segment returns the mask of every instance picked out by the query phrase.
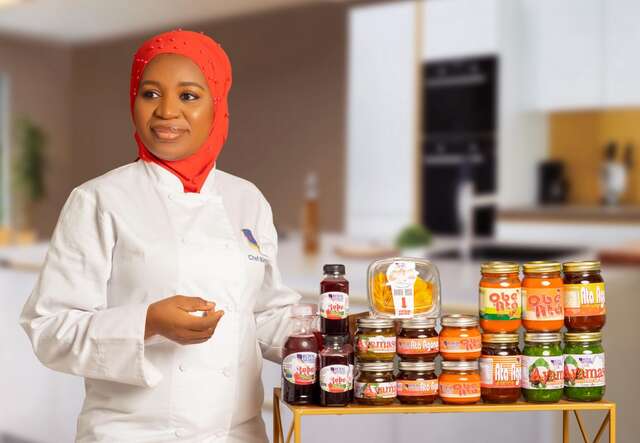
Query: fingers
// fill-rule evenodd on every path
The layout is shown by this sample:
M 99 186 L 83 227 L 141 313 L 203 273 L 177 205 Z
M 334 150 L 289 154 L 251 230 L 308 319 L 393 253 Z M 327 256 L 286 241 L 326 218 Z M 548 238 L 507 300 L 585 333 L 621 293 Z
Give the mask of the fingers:
M 177 296 L 179 297 L 177 306 L 181 309 L 188 312 L 199 311 L 212 311 L 215 307 L 215 303 L 205 300 L 199 297 Z
M 209 312 L 207 316 L 201 318 L 195 317 L 190 317 L 185 323 L 184 327 L 192 330 L 199 331 L 203 331 L 211 328 L 215 329 L 219 321 L 224 315 L 224 311 L 220 310 L 211 312 Z
M 176 331 L 175 337 L 173 337 L 173 340 L 179 343 L 184 345 L 189 344 L 196 344 L 205 342 L 210 339 L 213 334 L 215 328 L 210 328 L 203 331 L 195 331 L 183 329 L 183 330 Z

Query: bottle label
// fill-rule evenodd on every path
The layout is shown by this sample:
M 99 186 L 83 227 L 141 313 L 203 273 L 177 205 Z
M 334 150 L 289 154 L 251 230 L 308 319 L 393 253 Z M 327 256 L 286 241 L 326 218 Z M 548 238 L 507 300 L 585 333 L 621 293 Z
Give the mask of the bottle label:
M 479 352 L 482 349 L 481 336 L 461 337 L 444 337 L 440 336 L 440 352 L 457 353 Z
M 522 368 L 520 356 L 482 356 L 479 360 L 481 376 L 481 387 L 488 388 L 519 388 L 521 384 Z
M 351 390 L 353 386 L 353 365 L 331 365 L 322 368 L 320 371 L 320 386 L 322 390 L 332 393 L 343 393 Z
M 347 293 L 341 292 L 326 292 L 321 294 L 320 299 L 320 314 L 324 319 L 337 320 L 348 318 L 349 301 L 349 297 Z
M 479 294 L 480 318 L 487 320 L 512 320 L 521 318 L 522 311 L 521 288 L 497 288 L 479 287 Z
M 564 373 L 563 368 L 564 360 L 563 356 L 522 356 L 522 389 L 545 390 L 551 390 L 562 389 L 564 384 Z
M 598 354 L 569 354 L 565 355 L 564 366 L 564 385 L 567 387 L 596 387 L 605 386 L 605 356 L 603 352 Z
M 564 320 L 563 301 L 563 293 L 562 288 L 522 288 L 524 309 L 523 312 L 523 319 L 530 320 L 541 320 L 545 321 L 554 320 Z
M 415 262 L 405 261 L 395 261 L 387 269 L 386 274 L 388 283 L 391 288 L 396 318 L 412 318 L 414 311 L 414 285 L 419 273 L 415 268 Z
M 313 352 L 299 352 L 287 355 L 283 360 L 282 367 L 284 378 L 291 383 L 299 385 L 310 385 L 315 383 L 316 379 L 317 354 Z
M 403 337 L 397 338 L 397 354 L 410 355 L 437 354 L 439 350 L 439 340 L 437 336 L 435 337 L 409 338 Z
M 435 396 L 438 392 L 438 382 L 437 378 L 424 380 L 397 380 L 397 396 Z
M 606 314 L 605 303 L 605 284 L 601 282 L 600 283 L 578 284 L 570 284 L 564 285 L 564 302 L 565 316 L 594 316 Z
M 370 399 L 378 399 L 395 398 L 397 394 L 397 387 L 395 382 L 370 383 L 356 382 L 354 388 L 354 394 L 355 398 Z
M 357 348 L 360 353 L 379 353 L 383 354 L 394 353 L 396 352 L 396 336 L 384 336 L 380 335 L 374 336 L 359 335 L 356 345 Z
M 443 381 L 441 380 L 439 384 L 439 396 L 443 398 L 479 398 L 481 393 L 480 388 L 480 383 L 469 381 L 461 381 L 457 382 L 453 381 Z

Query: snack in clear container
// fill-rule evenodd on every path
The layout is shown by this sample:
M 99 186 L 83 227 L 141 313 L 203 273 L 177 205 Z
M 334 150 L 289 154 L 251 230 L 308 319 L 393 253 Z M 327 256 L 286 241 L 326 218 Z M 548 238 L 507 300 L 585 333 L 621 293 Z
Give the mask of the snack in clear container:
M 396 257 L 374 261 L 368 268 L 368 296 L 371 310 L 377 316 L 398 319 L 419 317 L 438 318 L 440 311 L 440 280 L 437 267 L 429 261 L 424 259 Z

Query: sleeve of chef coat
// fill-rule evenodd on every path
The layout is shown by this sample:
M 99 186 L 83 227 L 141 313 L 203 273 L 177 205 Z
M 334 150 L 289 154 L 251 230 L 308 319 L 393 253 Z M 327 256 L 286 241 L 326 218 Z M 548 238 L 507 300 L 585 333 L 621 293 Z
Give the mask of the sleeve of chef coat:
M 90 378 L 106 380 L 145 387 L 155 386 L 163 376 L 144 356 L 145 347 L 144 338 L 147 304 L 133 304 L 107 308 L 107 286 L 111 270 L 111 257 L 115 236 L 109 216 L 102 212 L 91 195 L 82 189 L 75 189 L 67 200 L 54 231 L 45 261 L 35 288 L 23 309 L 20 322 L 30 339 L 38 359 L 46 366 L 52 369 Z
M 299 294 L 283 284 L 277 263 L 277 254 L 278 242 L 276 230 L 274 226 L 271 208 L 267 201 L 261 195 L 261 211 L 259 219 L 259 234 L 260 250 L 267 258 L 262 289 L 259 294 L 254 310 L 257 328 L 257 336 L 262 351 L 263 357 L 273 362 L 280 363 L 282 358 L 282 349 L 289 333 L 290 306 L 299 302 L 301 298 Z

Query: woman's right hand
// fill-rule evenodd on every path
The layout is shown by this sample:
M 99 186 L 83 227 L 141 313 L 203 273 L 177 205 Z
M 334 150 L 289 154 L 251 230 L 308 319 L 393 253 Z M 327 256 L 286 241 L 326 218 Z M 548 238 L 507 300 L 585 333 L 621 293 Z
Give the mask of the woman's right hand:
M 158 301 L 148 306 L 145 328 L 145 339 L 157 334 L 183 345 L 202 343 L 211 338 L 220 319 L 225 313 L 221 310 L 215 311 L 215 303 L 209 302 L 201 298 L 177 295 Z M 196 311 L 204 311 L 204 316 L 200 317 L 189 314 Z

